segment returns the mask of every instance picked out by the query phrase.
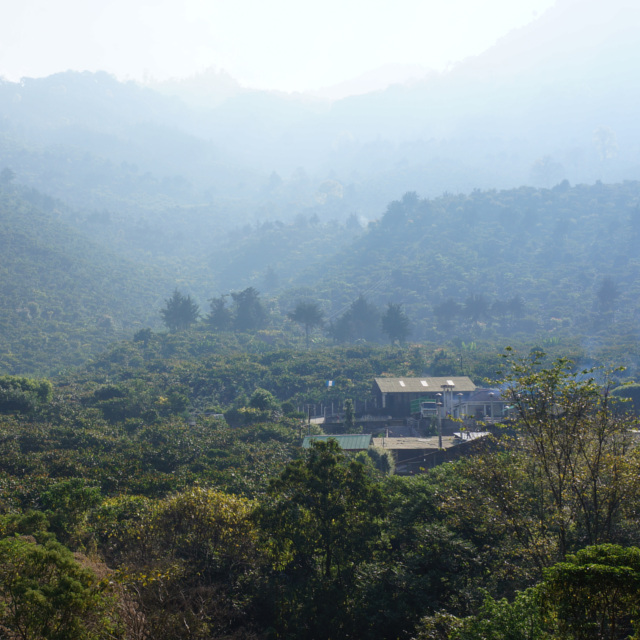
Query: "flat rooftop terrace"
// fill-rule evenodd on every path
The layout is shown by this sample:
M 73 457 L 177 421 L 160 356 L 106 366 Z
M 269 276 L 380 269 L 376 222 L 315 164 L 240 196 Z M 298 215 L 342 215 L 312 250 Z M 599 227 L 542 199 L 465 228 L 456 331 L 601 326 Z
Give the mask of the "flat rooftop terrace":
M 403 437 L 373 438 L 372 444 L 378 447 L 396 450 L 401 450 L 438 449 L 438 436 L 430 436 L 428 437 Z M 447 449 L 459 443 L 461 441 L 452 436 L 442 436 L 442 443 L 443 449 Z

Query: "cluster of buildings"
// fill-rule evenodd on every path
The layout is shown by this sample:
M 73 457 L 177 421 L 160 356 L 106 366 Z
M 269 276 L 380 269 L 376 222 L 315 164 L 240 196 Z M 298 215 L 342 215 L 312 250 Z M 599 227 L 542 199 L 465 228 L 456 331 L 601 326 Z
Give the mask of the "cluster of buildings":
M 499 389 L 476 387 L 469 377 L 423 377 L 416 378 L 399 378 L 383 377 L 374 379 L 373 389 L 377 410 L 375 415 L 363 415 L 357 421 L 358 429 L 369 433 L 308 436 L 303 440 L 303 447 L 309 447 L 313 441 L 334 438 L 344 450 L 359 451 L 374 446 L 392 451 L 396 462 L 396 473 L 403 475 L 414 475 L 439 464 L 476 451 L 483 447 L 482 439 L 489 434 L 494 425 L 508 418 L 511 408 Z M 326 431 L 330 424 L 324 424 Z

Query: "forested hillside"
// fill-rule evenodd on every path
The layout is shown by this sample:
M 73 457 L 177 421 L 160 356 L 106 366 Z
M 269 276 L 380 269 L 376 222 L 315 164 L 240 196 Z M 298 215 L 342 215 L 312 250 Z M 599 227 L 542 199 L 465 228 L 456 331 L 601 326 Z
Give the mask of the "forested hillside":
M 636 422 L 625 404 L 616 404 L 611 392 L 624 372 L 587 371 L 539 351 L 471 353 L 467 365 L 473 377 L 500 372 L 517 412 L 476 454 L 412 477 L 394 477 L 384 449 L 347 454 L 333 441 L 300 451 L 300 435 L 319 427 L 303 424 L 295 402 L 366 397 L 372 375 L 415 375 L 442 365 L 436 349 L 367 346 L 309 350 L 272 348 L 248 335 L 221 338 L 195 329 L 170 336 L 142 333 L 85 368 L 51 382 L 0 376 L 0 596 L 11 605 L 0 609 L 0 624 L 8 632 L 44 639 L 54 624 L 61 637 L 136 640 L 239 638 L 308 640 L 444 638 L 512 637 L 539 640 L 592 636 L 594 628 L 618 629 L 613 638 L 625 638 L 636 629 L 639 538 L 636 523 L 638 457 L 629 427 Z M 571 465 L 570 487 L 566 483 L 563 464 Z M 607 596 L 614 587 L 618 598 L 611 607 Z M 336 380 L 333 389 L 323 384 L 328 375 Z
M 103 71 L 67 71 L 10 82 L 29 56 L 72 60 L 89 43 L 102 51 L 86 69 L 115 52 L 130 63 L 125 38 L 154 58 L 153 39 L 176 63 L 188 33 L 202 61 L 251 49 L 226 22 L 242 3 L 82 3 L 67 13 L 54 3 L 16 3 L 3 19 L 7 37 L 0 40 L 0 640 L 630 640 L 640 638 L 640 170 L 638 11 L 628 0 L 546 0 L 545 10 L 477 55 L 368 94 L 332 89 L 306 94 L 252 89 L 218 67 L 187 79 L 122 81 Z M 242 16 L 242 35 L 270 37 L 260 54 L 298 55 L 312 39 L 323 47 L 313 64 L 300 66 L 308 79 L 338 55 L 340 39 L 366 58 L 359 35 L 370 34 L 378 54 L 404 56 L 385 19 L 377 38 L 372 6 L 358 19 L 346 9 L 300 3 L 285 15 L 270 5 Z M 454 22 L 438 16 L 447 3 L 422 3 L 448 41 L 469 43 L 482 28 L 462 9 Z M 381 2 L 404 21 L 422 7 Z M 116 50 L 98 37 L 103 24 L 119 39 Z M 419 50 L 425 51 L 424 20 L 415 20 Z M 482 5 L 479 10 L 495 24 L 509 19 Z M 65 43 L 58 15 L 78 31 Z M 321 37 L 319 11 L 330 20 L 330 38 Z
M 638 355 L 638 259 L 635 251 L 640 233 L 640 183 L 577 185 L 562 184 L 552 189 L 523 188 L 507 191 L 479 191 L 427 200 L 410 191 L 378 213 L 371 211 L 371 221 L 364 227 L 355 215 L 343 223 L 301 214 L 292 222 L 265 222 L 219 234 L 214 227 L 197 235 L 154 233 L 153 223 L 144 228 L 123 218 L 71 209 L 46 195 L 14 185 L 9 171 L 2 194 L 5 289 L 3 308 L 6 320 L 4 370 L 10 372 L 46 370 L 83 361 L 82 354 L 95 353 L 113 340 L 146 327 L 157 330 L 163 326 L 161 311 L 174 288 L 195 298 L 202 326 L 216 332 L 234 329 L 211 318 L 216 303 L 232 312 L 232 297 L 250 288 L 263 313 L 259 322 L 235 329 L 272 330 L 295 342 L 301 331 L 288 317 L 300 303 L 316 305 L 321 317 L 312 334 L 316 343 L 388 340 L 381 321 L 391 304 L 406 326 L 394 339 L 447 343 L 455 350 L 479 341 L 500 347 L 514 340 L 544 343 L 567 339 L 578 340 L 586 352 L 597 357 L 607 351 L 618 352 L 619 363 L 636 368 Z
M 484 52 L 416 82 L 330 102 L 306 95 L 243 89 L 230 78 L 209 73 L 180 82 L 140 84 L 118 81 L 109 74 L 68 72 L 14 82 L 0 79 L 0 166 L 10 166 L 30 186 L 80 204 L 101 208 L 145 207 L 144 198 L 175 204 L 201 204 L 222 198 L 242 199 L 246 207 L 235 214 L 252 223 L 255 211 L 275 198 L 288 220 L 295 217 L 300 199 L 312 204 L 322 184 L 330 179 L 357 193 L 357 215 L 412 189 L 432 198 L 447 190 L 469 192 L 475 188 L 510 188 L 525 184 L 550 187 L 568 178 L 572 183 L 615 182 L 637 178 L 639 134 L 636 116 L 638 61 L 634 33 L 640 22 L 637 10 L 625 0 L 609 2 L 561 0 L 525 27 L 506 36 Z M 274 172 L 282 183 L 279 195 L 271 190 Z M 354 210 L 344 209 L 340 216 L 345 219 Z
M 0 191 L 1 302 L 0 309 L 0 369 L 9 372 L 52 371 L 85 362 L 90 354 L 98 352 L 123 336 L 128 336 L 141 327 L 155 322 L 161 302 L 162 279 L 152 265 L 136 264 L 92 243 L 62 222 L 53 200 L 35 192 L 21 194 L 5 185 Z
M 523 188 L 506 191 L 476 191 L 468 195 L 447 194 L 435 199 L 420 199 L 414 191 L 393 202 L 361 231 L 354 229 L 352 243 L 335 242 L 333 224 L 264 225 L 236 234 L 227 249 L 218 252 L 214 261 L 223 266 L 231 282 L 244 282 L 263 290 L 265 274 L 271 269 L 278 277 L 277 297 L 281 309 L 288 311 L 301 298 L 315 300 L 335 325 L 361 295 L 381 314 L 388 303 L 401 304 L 410 322 L 412 340 L 496 341 L 504 343 L 516 337 L 546 340 L 572 336 L 583 340 L 584 348 L 594 351 L 622 343 L 630 355 L 637 354 L 639 264 L 636 251 L 640 230 L 640 183 L 578 185 L 573 187 L 565 182 L 552 189 Z M 281 251 L 272 249 L 276 237 Z M 341 339 L 358 339 L 348 335 Z
M 204 261 L 180 253 L 146 252 L 125 239 L 116 253 L 107 251 L 115 226 L 99 245 L 89 240 L 87 213 L 14 184 L 12 172 L 4 171 L 1 199 L 3 371 L 56 371 L 52 380 L 0 375 L 0 599 L 0 625 L 9 633 L 46 639 L 53 624 L 59 636 L 106 640 L 249 638 L 411 640 L 505 637 L 551 640 L 575 637 L 625 638 L 636 631 L 640 579 L 636 427 L 638 361 L 636 256 L 639 185 L 634 183 L 474 193 L 423 200 L 410 191 L 364 228 L 355 217 L 343 225 L 303 216 L 290 223 L 265 223 L 240 229 Z M 470 375 L 477 384 L 500 385 L 512 404 L 512 417 L 469 456 L 410 478 L 393 476 L 394 460 L 384 448 L 346 454 L 333 441 L 301 451 L 301 436 L 322 431 L 305 419 L 311 413 L 371 410 L 373 377 Z M 589 368 L 593 365 L 629 365 L 627 369 Z M 614 606 L 607 599 L 612 588 L 619 595 Z

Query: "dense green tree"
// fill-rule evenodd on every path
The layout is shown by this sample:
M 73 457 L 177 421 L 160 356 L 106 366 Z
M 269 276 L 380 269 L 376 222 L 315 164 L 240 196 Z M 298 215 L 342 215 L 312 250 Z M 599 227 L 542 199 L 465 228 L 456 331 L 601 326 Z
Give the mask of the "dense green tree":
M 279 407 L 277 400 L 269 391 L 258 387 L 253 393 L 249 401 L 249 407 L 263 411 L 274 410 Z
M 290 638 L 322 639 L 350 637 L 346 629 L 353 625 L 347 607 L 354 585 L 357 567 L 369 558 L 381 535 L 381 517 L 384 512 L 384 499 L 379 486 L 373 481 L 362 463 L 347 458 L 334 440 L 314 444 L 302 459 L 290 463 L 280 477 L 272 482 L 269 491 L 270 499 L 262 504 L 258 511 L 258 520 L 267 537 L 266 543 L 275 572 L 272 578 L 275 601 L 276 625 L 281 635 Z
M 376 341 L 380 335 L 380 315 L 378 309 L 374 304 L 367 301 L 364 295 L 361 294 L 357 299 L 352 302 L 348 310 L 330 327 L 329 332 L 337 342 L 350 342 L 362 340 L 367 341 Z
M 271 292 L 278 288 L 279 284 L 279 278 L 277 273 L 270 264 L 265 273 L 263 280 L 263 286 L 267 292 Z
M 619 297 L 619 291 L 615 281 L 612 277 L 606 275 L 602 280 L 596 292 L 597 307 L 600 313 L 608 313 L 613 311 L 616 299 Z
M 395 459 L 392 451 L 380 447 L 370 446 L 366 452 L 360 452 L 357 457 L 361 460 L 360 456 L 365 456 L 374 467 L 384 475 L 393 475 L 395 470 Z
M 262 328 L 266 325 L 267 315 L 265 308 L 260 300 L 259 293 L 254 287 L 249 287 L 240 292 L 235 292 L 231 294 L 235 307 L 235 315 L 234 324 L 236 329 L 240 331 L 252 331 Z
M 375 341 L 379 336 L 379 311 L 375 304 L 367 301 L 364 295 L 360 295 L 351 305 L 349 309 L 353 335 L 355 340 L 362 339 L 369 341 Z
M 508 300 L 508 308 L 509 312 L 513 317 L 514 319 L 518 319 L 522 318 L 525 312 L 526 308 L 524 299 L 521 295 L 517 294 Z
M 545 571 L 544 580 L 541 586 L 541 595 L 545 612 L 552 620 L 557 630 L 554 638 L 570 640 L 578 639 L 619 640 L 637 636 L 640 626 L 637 619 L 640 614 L 640 549 L 634 547 L 626 548 L 616 545 L 607 544 L 585 548 Z
M 487 595 L 476 614 L 465 618 L 461 618 L 442 611 L 424 618 L 418 626 L 413 640 L 477 640 L 481 638 L 488 640 L 552 640 L 556 637 L 549 630 L 550 625 L 545 622 L 540 601 L 539 588 L 533 587 L 525 591 L 518 592 L 512 601 L 505 599 L 497 600 Z
M 42 544 L 22 538 L 4 538 L 0 543 L 0 628 L 2 637 L 28 640 L 95 640 L 121 637 L 116 624 L 109 614 L 112 603 L 92 572 L 82 567 L 65 547 L 52 541 Z
M 210 299 L 210 312 L 207 319 L 209 324 L 217 330 L 225 331 L 231 329 L 233 322 L 233 315 L 230 309 L 226 305 L 226 295 Z
M 294 310 L 288 314 L 289 319 L 304 326 L 305 332 L 305 338 L 306 346 L 309 347 L 309 340 L 310 332 L 313 328 L 322 326 L 323 322 L 323 314 L 317 302 L 311 302 L 299 301 Z
M 89 511 L 100 503 L 102 498 L 99 487 L 91 486 L 81 478 L 74 478 L 54 484 L 43 492 L 39 500 L 39 504 L 50 520 L 50 530 L 56 534 L 58 540 L 68 545 L 78 542 L 83 532 L 82 527 Z
M 410 211 L 416 208 L 420 201 L 418 194 L 414 191 L 405 192 L 405 193 L 402 197 L 402 203 L 404 207 Z
M 510 315 L 509 310 L 509 303 L 505 301 L 501 300 L 495 300 L 490 307 L 490 315 L 494 318 L 506 325 L 506 321 L 507 321 Z
M 388 303 L 387 309 L 382 317 L 382 330 L 387 336 L 391 343 L 398 342 L 403 343 L 409 335 L 410 331 L 410 323 L 408 318 L 402 309 L 402 305 L 394 303 Z
M 192 300 L 190 295 L 184 296 L 176 289 L 171 298 L 165 300 L 165 308 L 160 311 L 164 322 L 171 332 L 175 332 L 187 329 L 198 320 L 200 313 L 200 309 L 196 302 Z
M 344 405 L 344 427 L 345 433 L 354 433 L 355 425 L 355 418 L 354 405 L 352 399 L 346 399 Z
M 388 228 L 401 227 L 406 220 L 409 214 L 413 213 L 419 202 L 419 198 L 415 190 L 404 194 L 401 201 L 393 201 L 388 205 L 385 213 L 381 220 L 383 226 Z
M 153 335 L 153 331 L 149 328 L 145 328 L 139 330 L 134 334 L 133 339 L 134 342 L 142 342 L 146 348 Z
M 370 546 L 380 535 L 379 517 L 383 510 L 383 498 L 379 487 L 366 473 L 365 468 L 361 463 L 348 459 L 334 440 L 314 443 L 304 458 L 290 463 L 280 477 L 272 482 L 269 492 L 274 501 L 261 512 L 261 520 L 266 530 L 272 532 L 276 561 L 296 570 L 301 569 L 317 571 L 326 577 L 338 577 L 357 561 L 368 557 Z
M 486 297 L 482 294 L 471 294 L 465 301 L 463 314 L 472 322 L 478 322 L 489 317 L 489 305 Z
M 0 376 L 0 413 L 13 412 L 29 413 L 49 402 L 52 397 L 52 384 L 47 380 L 38 380 L 21 376 L 6 376 Z
M 419 626 L 416 640 L 442 637 L 451 640 L 474 640 L 481 638 L 500 640 L 619 640 L 635 637 L 638 630 L 637 618 L 640 613 L 640 549 L 633 547 L 628 548 L 606 544 L 586 548 L 545 570 L 543 581 L 538 585 L 517 593 L 511 602 L 504 598 L 498 601 L 487 595 L 478 611 L 472 616 L 460 618 L 443 613 L 425 618 Z
M 443 330 L 448 330 L 452 328 L 454 321 L 461 313 L 461 305 L 450 298 L 434 307 L 433 311 L 438 327 Z
M 252 600 L 258 586 L 257 581 L 261 559 L 256 548 L 257 534 L 251 518 L 252 502 L 217 490 L 195 487 L 148 505 L 128 502 L 125 510 L 111 510 L 108 523 L 100 523 L 108 528 L 111 545 L 116 548 L 123 568 L 119 579 L 133 603 L 141 636 L 162 640 L 202 640 L 255 637 L 250 617 Z M 109 512 L 105 509 L 102 513 L 104 518 Z

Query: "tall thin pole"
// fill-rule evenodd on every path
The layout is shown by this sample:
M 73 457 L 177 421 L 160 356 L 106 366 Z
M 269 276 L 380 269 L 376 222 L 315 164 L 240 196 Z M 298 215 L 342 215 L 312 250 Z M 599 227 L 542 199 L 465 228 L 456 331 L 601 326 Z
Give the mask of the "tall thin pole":
M 441 407 L 445 406 L 439 400 L 444 397 L 442 393 L 436 393 L 437 400 L 436 405 L 437 409 L 438 419 L 438 447 L 441 451 L 443 447 L 442 444 L 442 410 Z

